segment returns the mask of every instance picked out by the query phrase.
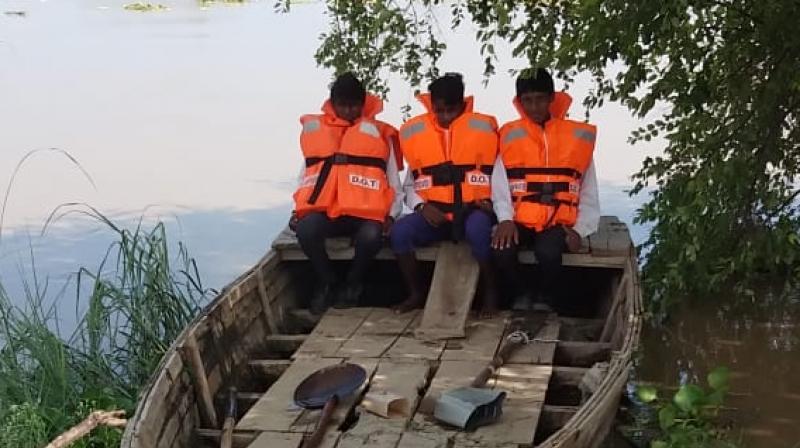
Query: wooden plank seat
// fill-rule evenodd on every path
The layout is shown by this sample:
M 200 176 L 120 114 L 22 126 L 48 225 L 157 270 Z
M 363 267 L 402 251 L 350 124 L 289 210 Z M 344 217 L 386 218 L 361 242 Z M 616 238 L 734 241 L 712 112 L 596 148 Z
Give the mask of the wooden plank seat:
M 618 268 L 623 267 L 631 250 L 630 241 L 627 226 L 615 217 L 611 216 L 603 216 L 600 220 L 598 231 L 584 239 L 581 253 L 564 253 L 563 262 L 565 266 L 580 266 Z M 300 247 L 294 232 L 287 228 L 278 235 L 271 247 L 278 252 L 282 260 L 307 260 Z M 333 260 L 345 260 L 352 259 L 354 252 L 350 237 L 329 238 L 326 244 L 329 256 Z M 428 261 L 436 261 L 439 245 L 435 244 L 428 247 L 418 249 L 415 254 L 419 260 Z M 532 250 L 520 250 L 519 259 L 522 264 L 535 264 L 536 260 Z M 383 260 L 393 260 L 394 256 L 387 244 L 376 254 L 376 259 Z

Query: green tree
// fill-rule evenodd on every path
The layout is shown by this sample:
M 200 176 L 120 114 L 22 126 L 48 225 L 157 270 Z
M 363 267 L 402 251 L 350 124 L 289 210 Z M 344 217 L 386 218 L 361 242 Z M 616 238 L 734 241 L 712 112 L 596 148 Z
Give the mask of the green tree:
M 609 100 L 623 104 L 644 123 L 629 139 L 633 143 L 662 136 L 667 143 L 662 156 L 646 159 L 640 171 L 634 174 L 632 194 L 650 194 L 648 202 L 637 211 L 636 222 L 652 226 L 651 234 L 643 246 L 645 280 L 653 310 L 664 310 L 676 297 L 707 295 L 732 284 L 746 292 L 754 281 L 767 277 L 790 278 L 797 275 L 800 258 L 798 179 L 800 167 L 800 131 L 797 124 L 800 107 L 800 34 L 794 32 L 800 22 L 800 0 L 689 0 L 635 2 L 622 0 L 477 1 L 326 0 L 330 25 L 315 56 L 318 63 L 339 71 L 354 70 L 380 92 L 387 93 L 386 78 L 389 73 L 398 74 L 415 86 L 437 74 L 437 62 L 446 49 L 442 30 L 469 22 L 475 29 L 487 80 L 501 63 L 498 48 L 510 49 L 510 55 L 528 60 L 531 66 L 551 67 L 567 83 L 580 74 L 590 74 L 594 86 L 583 102 L 590 110 Z M 292 0 L 280 0 L 275 7 L 288 11 Z M 645 119 L 657 107 L 665 113 L 656 119 Z

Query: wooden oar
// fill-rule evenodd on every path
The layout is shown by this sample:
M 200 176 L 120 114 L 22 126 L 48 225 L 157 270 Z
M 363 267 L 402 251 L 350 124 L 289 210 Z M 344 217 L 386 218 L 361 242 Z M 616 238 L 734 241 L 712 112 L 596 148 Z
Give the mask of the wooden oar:
M 229 392 L 225 418 L 222 429 L 222 433 L 220 439 L 220 448 L 232 448 L 233 442 L 233 433 L 237 412 L 237 389 L 234 387 L 230 387 Z
M 491 361 L 478 374 L 473 380 L 469 387 L 483 387 L 496 370 L 503 365 L 518 348 L 529 343 L 531 339 L 535 336 L 544 325 L 546 320 L 547 315 L 542 313 L 536 313 L 532 316 L 523 319 L 524 329 L 522 325 L 514 331 L 506 338 L 505 342 Z

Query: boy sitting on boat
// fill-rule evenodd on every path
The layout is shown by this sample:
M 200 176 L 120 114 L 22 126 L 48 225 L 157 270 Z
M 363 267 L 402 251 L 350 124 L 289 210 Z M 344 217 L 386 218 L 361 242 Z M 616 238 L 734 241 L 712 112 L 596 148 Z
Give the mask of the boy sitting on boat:
M 572 100 L 566 92 L 554 92 L 554 83 L 550 73 L 540 68 L 520 75 L 516 81 L 516 94 L 513 103 L 520 115 L 519 119 L 507 123 L 500 130 L 500 157 L 508 177 L 513 206 L 513 219 L 500 219 L 492 243 L 497 263 L 515 293 L 513 308 L 520 310 L 550 307 L 557 292 L 563 251 L 577 252 L 581 246 L 581 239 L 597 231 L 600 214 L 598 190 L 593 158 L 597 127 L 587 123 L 570 120 L 565 117 Z M 520 246 L 531 246 L 539 265 L 538 302 L 534 307 L 534 297 L 522 289 L 517 253 Z
M 310 260 L 318 278 L 318 285 L 310 304 L 311 311 L 319 315 L 331 304 L 337 307 L 356 306 L 363 291 L 363 280 L 367 266 L 382 246 L 384 236 L 402 209 L 402 195 L 398 172 L 398 159 L 395 146 L 397 131 L 391 126 L 374 118 L 384 106 L 379 98 L 367 93 L 360 81 L 350 72 L 338 77 L 332 85 L 329 99 L 322 105 L 322 114 L 301 116 L 302 129 L 300 143 L 305 160 L 298 186 L 294 196 L 295 206 L 290 224 L 295 231 L 302 250 Z M 353 240 L 355 253 L 345 283 L 339 281 L 326 252 L 325 239 L 333 236 L 350 236 Z
M 473 111 L 473 96 L 464 97 L 464 84 L 460 74 L 448 74 L 430 83 L 427 94 L 419 95 L 418 99 L 428 111 L 411 119 L 402 126 L 400 132 L 400 146 L 409 168 L 404 184 L 406 205 L 415 212 L 398 220 L 391 232 L 391 245 L 410 292 L 409 297 L 396 308 L 400 313 L 423 306 L 425 302 L 425 290 L 421 283 L 414 251 L 418 247 L 445 240 L 466 240 L 480 268 L 480 275 L 484 285 L 482 303 L 483 315 L 490 315 L 497 310 L 497 294 L 494 269 L 491 263 L 491 234 L 496 215 L 502 220 L 512 220 L 513 210 L 508 199 L 504 204 L 494 202 L 496 190 L 508 194 L 508 186 L 498 156 L 497 124 L 494 117 Z

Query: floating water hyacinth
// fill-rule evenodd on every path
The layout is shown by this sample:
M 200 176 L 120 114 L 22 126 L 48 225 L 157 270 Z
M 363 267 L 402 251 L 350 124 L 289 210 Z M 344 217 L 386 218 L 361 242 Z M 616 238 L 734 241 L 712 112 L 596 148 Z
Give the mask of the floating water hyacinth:
M 124 5 L 124 10 L 139 11 L 161 11 L 170 9 L 166 6 L 161 4 L 155 4 L 140 2 L 134 2 L 136 3 L 131 3 Z

